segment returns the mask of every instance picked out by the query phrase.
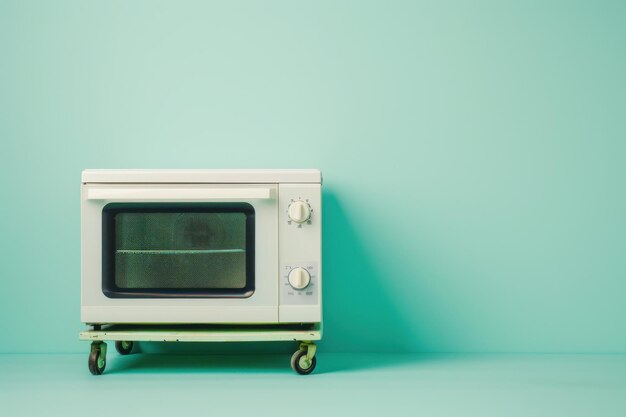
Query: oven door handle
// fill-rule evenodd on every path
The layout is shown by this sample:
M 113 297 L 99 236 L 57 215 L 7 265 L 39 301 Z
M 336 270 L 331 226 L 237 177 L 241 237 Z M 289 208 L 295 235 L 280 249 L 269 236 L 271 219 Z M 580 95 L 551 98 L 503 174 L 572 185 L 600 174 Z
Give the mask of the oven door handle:
M 91 188 L 87 190 L 87 200 L 94 200 L 135 201 L 139 200 L 146 201 L 189 201 L 224 200 L 241 200 L 270 199 L 272 195 L 270 188 Z

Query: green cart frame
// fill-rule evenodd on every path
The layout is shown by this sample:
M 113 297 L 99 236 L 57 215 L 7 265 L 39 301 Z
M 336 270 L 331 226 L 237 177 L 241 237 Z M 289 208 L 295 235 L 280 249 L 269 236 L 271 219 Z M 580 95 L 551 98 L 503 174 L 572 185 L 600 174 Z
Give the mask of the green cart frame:
M 133 342 L 249 342 L 294 341 L 298 343 L 298 348 L 291 358 L 291 368 L 300 375 L 308 375 L 313 371 L 316 365 L 316 346 L 314 342 L 320 340 L 322 333 L 320 325 L 303 326 L 299 325 L 270 326 L 240 325 L 236 326 L 216 325 L 207 326 L 201 325 L 177 326 L 155 325 L 129 325 L 115 324 L 103 326 L 95 325 L 91 329 L 79 333 L 80 340 L 91 341 L 91 346 L 88 364 L 90 372 L 94 375 L 100 375 L 104 372 L 106 365 L 107 341 L 114 341 L 116 349 L 121 355 L 127 355 L 131 353 L 133 348 Z

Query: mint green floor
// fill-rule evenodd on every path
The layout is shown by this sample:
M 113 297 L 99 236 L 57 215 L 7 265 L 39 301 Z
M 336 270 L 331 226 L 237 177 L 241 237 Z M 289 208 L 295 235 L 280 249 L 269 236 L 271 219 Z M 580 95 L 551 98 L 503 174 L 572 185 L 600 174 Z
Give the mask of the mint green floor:
M 105 376 L 93 377 L 87 370 L 87 355 L 0 354 L 0 407 L 4 416 L 23 415 L 63 416 L 82 415 L 176 416 L 180 415 L 225 416 L 410 416 L 626 416 L 626 355 L 357 355 L 320 353 L 316 374 L 304 377 L 293 374 L 288 365 L 288 355 L 268 355 L 250 356 L 137 354 L 122 358 L 113 352 L 109 356 Z

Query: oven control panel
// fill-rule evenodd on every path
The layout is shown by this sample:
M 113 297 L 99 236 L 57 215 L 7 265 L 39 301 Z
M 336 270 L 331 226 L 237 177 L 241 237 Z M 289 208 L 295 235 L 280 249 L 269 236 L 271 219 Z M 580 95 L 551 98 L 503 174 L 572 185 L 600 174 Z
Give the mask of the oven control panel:
M 290 183 L 284 184 L 280 183 L 279 187 L 278 224 L 279 233 L 278 237 L 279 255 L 278 269 L 279 322 L 283 323 L 306 322 L 321 322 L 322 280 L 321 237 L 322 218 L 321 183 Z
M 294 262 L 282 266 L 280 283 L 281 293 L 281 301 L 286 304 L 295 305 L 299 305 L 318 304 L 319 287 L 317 262 Z

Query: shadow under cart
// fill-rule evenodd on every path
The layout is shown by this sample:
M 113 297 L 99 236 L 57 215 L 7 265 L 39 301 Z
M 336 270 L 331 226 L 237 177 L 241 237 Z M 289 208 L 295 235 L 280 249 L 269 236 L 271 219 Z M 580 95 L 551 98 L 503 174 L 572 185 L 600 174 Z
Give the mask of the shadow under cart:
M 122 355 L 131 354 L 134 342 L 258 342 L 293 341 L 298 342 L 298 348 L 291 358 L 291 368 L 300 375 L 307 375 L 313 372 L 316 366 L 316 346 L 314 342 L 321 339 L 321 327 L 317 324 L 285 325 L 180 325 L 176 326 L 152 325 L 131 325 L 112 324 L 108 325 L 94 325 L 92 329 L 80 332 L 79 336 L 80 340 L 87 340 L 92 342 L 89 356 L 88 365 L 90 372 L 94 375 L 102 375 L 106 367 L 107 341 L 114 341 L 117 352 Z

